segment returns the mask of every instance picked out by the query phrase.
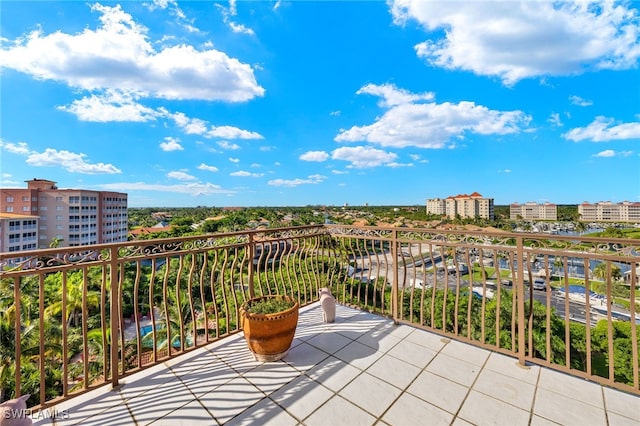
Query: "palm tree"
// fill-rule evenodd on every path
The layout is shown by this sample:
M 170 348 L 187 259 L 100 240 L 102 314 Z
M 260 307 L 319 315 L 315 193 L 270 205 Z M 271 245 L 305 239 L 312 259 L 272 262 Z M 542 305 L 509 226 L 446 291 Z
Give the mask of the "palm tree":
M 60 245 L 64 240 L 64 239 L 56 237 L 53 237 L 49 245 L 49 248 L 58 248 Z
M 45 280 L 45 285 L 52 289 L 55 295 L 55 302 L 51 303 L 45 310 L 45 315 L 52 317 L 61 314 L 63 297 L 66 299 L 66 312 L 67 318 L 63 318 L 70 326 L 72 321 L 74 326 L 78 327 L 78 316 L 82 313 L 83 303 L 84 280 L 81 271 L 69 273 L 66 288 L 66 295 L 62 295 L 62 289 L 61 276 L 59 273 L 48 276 Z M 86 299 L 86 304 L 89 309 L 99 307 L 100 295 L 97 291 L 87 290 Z
M 607 277 L 607 263 L 603 262 L 597 264 L 593 271 L 593 275 L 603 281 L 606 281 Z M 621 269 L 615 264 L 611 264 L 610 272 L 611 274 L 611 279 L 615 281 L 619 281 L 622 277 Z

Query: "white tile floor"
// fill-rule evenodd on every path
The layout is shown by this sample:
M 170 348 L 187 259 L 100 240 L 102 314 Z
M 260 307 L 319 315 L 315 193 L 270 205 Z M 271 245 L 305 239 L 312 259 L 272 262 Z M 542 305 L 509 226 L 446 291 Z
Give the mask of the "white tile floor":
M 408 326 L 395 326 L 390 320 L 339 305 L 336 323 L 323 324 L 320 307 L 316 304 L 302 309 L 295 341 L 284 360 L 274 363 L 257 363 L 248 350 L 241 334 L 236 335 L 126 378 L 118 391 L 102 388 L 65 402 L 48 411 L 56 414 L 55 425 L 218 425 L 380 425 L 551 425 L 640 425 L 640 397 L 624 393 L 540 367 L 520 368 L 514 359 L 448 339 Z M 34 424 L 52 424 L 51 419 L 40 419 Z

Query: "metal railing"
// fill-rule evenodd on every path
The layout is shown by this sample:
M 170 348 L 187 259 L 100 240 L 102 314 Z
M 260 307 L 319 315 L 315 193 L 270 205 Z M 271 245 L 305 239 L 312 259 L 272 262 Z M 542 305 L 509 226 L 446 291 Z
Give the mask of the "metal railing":
M 530 361 L 640 395 L 638 343 L 640 329 L 637 296 L 640 244 L 637 240 L 566 237 L 548 235 L 323 225 L 253 231 L 0 254 L 0 400 L 31 392 L 30 406 L 45 407 L 107 383 L 117 387 L 120 378 L 240 331 L 239 307 L 246 299 L 259 294 L 289 294 L 303 306 L 316 301 L 320 287 L 330 287 L 339 302 L 364 309 L 459 340 L 516 357 L 523 366 Z

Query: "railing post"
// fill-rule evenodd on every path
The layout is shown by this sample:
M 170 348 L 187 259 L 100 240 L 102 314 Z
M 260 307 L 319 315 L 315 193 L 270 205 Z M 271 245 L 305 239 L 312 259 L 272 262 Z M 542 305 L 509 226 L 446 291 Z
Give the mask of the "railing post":
M 518 325 L 517 329 L 518 337 L 518 362 L 521 366 L 525 366 L 525 357 L 526 353 L 525 348 L 525 316 L 524 293 L 524 256 L 523 237 L 519 235 L 516 239 L 516 259 L 518 267 L 516 279 L 516 287 L 517 301 L 516 305 L 517 321 Z
M 392 232 L 391 255 L 394 263 L 393 274 L 393 279 L 391 297 L 391 303 L 392 315 L 393 319 L 396 324 L 399 322 L 398 307 L 398 291 L 399 275 L 397 261 L 398 263 L 398 248 L 397 231 L 395 228 Z
M 249 298 L 255 298 L 254 281 L 254 267 L 253 263 L 255 254 L 255 249 L 254 242 L 253 233 L 248 233 L 248 245 L 247 249 L 249 262 L 248 261 L 249 266 L 248 275 L 248 280 Z
M 110 284 L 111 288 L 110 309 L 110 330 L 111 344 L 110 348 L 111 364 L 111 383 L 113 388 L 118 387 L 119 375 L 118 369 L 119 363 L 118 357 L 119 341 L 119 326 L 120 304 L 120 299 L 119 282 L 117 274 L 118 268 L 118 248 L 114 246 L 110 248 Z

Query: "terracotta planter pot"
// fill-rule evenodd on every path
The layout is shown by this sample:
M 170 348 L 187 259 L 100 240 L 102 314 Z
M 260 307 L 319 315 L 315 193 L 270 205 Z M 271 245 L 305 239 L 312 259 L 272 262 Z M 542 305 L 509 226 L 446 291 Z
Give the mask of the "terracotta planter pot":
M 293 340 L 298 321 L 299 305 L 296 301 L 286 295 L 284 297 L 289 300 L 295 301 L 295 306 L 284 311 L 271 314 L 259 314 L 248 312 L 247 308 L 252 301 L 268 298 L 283 297 L 283 296 L 262 296 L 251 299 L 243 304 L 240 309 L 243 332 L 249 348 L 253 353 L 256 359 L 261 362 L 265 362 L 276 361 L 283 358 L 287 354 Z

